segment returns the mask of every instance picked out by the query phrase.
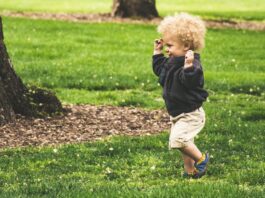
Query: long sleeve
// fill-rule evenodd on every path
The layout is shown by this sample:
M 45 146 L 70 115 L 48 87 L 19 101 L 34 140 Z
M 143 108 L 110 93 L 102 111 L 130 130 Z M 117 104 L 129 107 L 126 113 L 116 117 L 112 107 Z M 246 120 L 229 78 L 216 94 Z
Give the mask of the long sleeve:
M 153 59 L 152 63 L 153 71 L 157 76 L 159 76 L 162 70 L 162 69 L 168 58 L 165 57 L 164 54 L 156 54 L 158 55 L 153 55 L 152 59 Z
M 183 67 L 179 73 L 178 72 L 178 77 L 182 84 L 188 88 L 193 88 L 198 86 L 202 86 L 203 84 L 203 72 L 202 67 L 199 61 L 194 59 L 192 67 L 186 68 Z

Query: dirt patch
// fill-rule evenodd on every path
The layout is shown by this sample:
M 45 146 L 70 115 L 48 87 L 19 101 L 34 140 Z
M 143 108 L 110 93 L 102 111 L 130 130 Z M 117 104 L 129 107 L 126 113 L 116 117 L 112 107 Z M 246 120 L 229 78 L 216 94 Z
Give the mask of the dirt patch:
M 40 19 L 61 20 L 81 22 L 108 22 L 125 23 L 144 24 L 142 23 L 149 24 L 157 24 L 163 19 L 159 18 L 156 18 L 151 20 L 143 19 L 134 19 L 126 18 L 112 17 L 109 13 L 97 14 L 82 14 L 60 13 L 39 13 L 19 12 L 4 12 L 0 14 L 3 16 L 20 17 L 24 17 L 34 19 Z M 265 22 L 249 21 L 244 21 L 224 20 L 205 20 L 206 26 L 209 28 L 226 28 L 243 29 L 252 30 L 265 31 Z
M 53 145 L 65 143 L 75 143 L 79 142 L 97 140 L 107 136 L 122 134 L 127 135 L 136 136 L 156 134 L 164 130 L 169 130 L 170 124 L 168 115 L 165 110 L 144 110 L 139 108 L 129 107 L 100 106 L 88 105 L 68 105 L 63 107 L 66 109 L 65 115 L 53 117 L 49 117 L 44 119 L 28 119 L 24 117 L 18 116 L 15 122 L 0 126 L 0 148 L 7 147 L 21 147 L 30 145 L 34 146 Z

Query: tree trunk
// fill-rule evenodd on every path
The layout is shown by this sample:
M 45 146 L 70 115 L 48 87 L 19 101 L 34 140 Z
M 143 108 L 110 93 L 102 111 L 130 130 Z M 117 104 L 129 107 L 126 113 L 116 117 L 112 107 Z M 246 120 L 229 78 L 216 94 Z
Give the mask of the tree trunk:
M 147 18 L 149 19 L 160 16 L 159 15 L 157 9 L 156 10 L 155 0 L 114 0 L 113 3 L 112 12 L 112 16 L 125 17 L 134 17 Z
M 20 78 L 16 74 L 14 70 L 5 45 L 4 40 L 2 23 L 2 19 L 0 16 L 0 124 L 13 120 L 15 118 L 15 114 L 20 114 L 26 116 L 41 116 L 50 115 L 62 111 L 62 106 L 60 102 L 54 94 L 46 90 L 44 90 L 34 87 L 29 88 L 25 86 Z

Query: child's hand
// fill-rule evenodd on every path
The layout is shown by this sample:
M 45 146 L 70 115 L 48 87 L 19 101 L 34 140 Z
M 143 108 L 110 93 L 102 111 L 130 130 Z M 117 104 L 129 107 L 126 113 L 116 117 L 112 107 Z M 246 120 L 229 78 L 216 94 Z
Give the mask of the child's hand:
M 184 68 L 191 67 L 193 64 L 194 56 L 194 52 L 192 50 L 188 50 L 185 56 L 185 63 Z
M 161 39 L 156 39 L 154 43 L 154 54 L 161 54 L 163 49 L 163 40 Z

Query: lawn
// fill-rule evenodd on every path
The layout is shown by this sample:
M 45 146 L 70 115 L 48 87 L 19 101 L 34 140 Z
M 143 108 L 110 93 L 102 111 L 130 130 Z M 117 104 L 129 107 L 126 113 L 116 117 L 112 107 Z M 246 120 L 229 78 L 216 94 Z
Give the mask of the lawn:
M 265 20 L 265 2 L 262 0 L 236 0 L 232 1 L 226 0 L 189 0 L 185 1 L 177 0 L 157 0 L 157 8 L 162 17 L 163 16 L 177 12 L 181 11 L 185 11 L 200 15 L 206 18 L 216 18 L 229 19 L 231 18 L 247 20 Z M 50 0 L 43 1 L 39 0 L 10 0 L 6 1 L 0 1 L 0 11 L 16 11 L 39 12 L 57 12 L 80 13 L 95 13 L 110 12 L 112 4 L 112 0 L 103 0 L 99 1 L 93 0 L 80 0 L 76 1 L 72 0 L 56 0 L 58 1 Z
M 211 159 L 208 175 L 199 180 L 184 180 L 180 177 L 182 169 L 182 162 L 178 151 L 167 151 L 168 131 L 163 131 L 159 135 L 139 137 L 116 136 L 91 143 L 64 145 L 56 147 L 31 147 L 12 149 L 7 148 L 0 151 L 0 197 L 7 197 L 125 197 L 260 197 L 264 197 L 265 169 L 264 143 L 265 117 L 265 89 L 264 32 L 237 30 L 215 30 L 209 29 L 206 38 L 206 48 L 201 55 L 205 72 L 205 87 L 211 95 L 204 105 L 206 113 L 206 126 L 196 140 L 200 149 L 210 151 Z M 18 19 L 5 17 L 3 21 L 5 38 L 9 53 L 17 72 L 26 83 L 34 84 L 51 89 L 66 103 L 109 104 L 123 106 L 131 105 L 149 109 L 165 108 L 161 99 L 161 90 L 151 69 L 152 41 L 158 36 L 153 25 L 142 25 L 106 23 L 98 24 L 90 23 L 84 24 L 43 20 Z
M 61 99 L 70 103 L 93 103 L 122 104 L 122 98 L 129 100 L 134 104 L 144 107 L 160 107 L 164 103 L 160 101 L 149 102 L 156 98 L 160 98 L 161 90 L 157 83 L 157 79 L 151 70 L 151 61 L 153 40 L 159 36 L 156 32 L 156 27 L 151 25 L 115 24 L 109 23 L 93 24 L 82 24 L 66 22 L 4 18 L 5 39 L 11 57 L 16 70 L 25 82 L 56 90 Z M 265 86 L 265 59 L 264 55 L 265 43 L 264 32 L 259 32 L 240 30 L 213 30 L 209 29 L 207 34 L 206 41 L 206 47 L 202 54 L 202 58 L 206 80 L 205 87 L 212 93 L 226 92 L 230 93 L 246 93 L 263 96 Z

